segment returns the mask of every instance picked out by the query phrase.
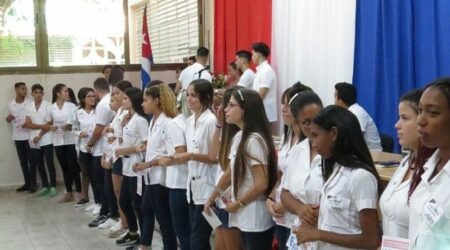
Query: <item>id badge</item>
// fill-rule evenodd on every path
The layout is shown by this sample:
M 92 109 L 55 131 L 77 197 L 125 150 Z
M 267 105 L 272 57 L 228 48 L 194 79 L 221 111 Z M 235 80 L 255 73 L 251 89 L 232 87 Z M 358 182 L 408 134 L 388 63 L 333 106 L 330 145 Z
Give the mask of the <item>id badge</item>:
M 434 198 L 430 198 L 424 205 L 422 209 L 422 216 L 430 227 L 434 227 L 432 226 L 441 218 L 444 213 L 444 211 L 442 208 Z

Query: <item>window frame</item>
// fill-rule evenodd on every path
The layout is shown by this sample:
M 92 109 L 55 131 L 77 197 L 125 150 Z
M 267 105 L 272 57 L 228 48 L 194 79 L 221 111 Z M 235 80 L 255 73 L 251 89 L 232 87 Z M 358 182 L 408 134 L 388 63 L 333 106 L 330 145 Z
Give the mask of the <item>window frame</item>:
M 46 0 L 33 0 L 35 19 L 35 28 L 36 62 L 37 66 L 9 67 L 0 67 L 0 75 L 13 74 L 48 74 L 81 73 L 86 73 L 99 72 L 103 69 L 104 65 L 91 65 L 69 66 L 59 66 L 57 67 L 49 65 L 48 36 L 45 21 L 45 8 Z M 122 64 L 126 71 L 138 71 L 142 68 L 140 64 L 130 64 L 130 46 L 129 35 L 128 0 L 123 0 L 123 8 L 125 21 L 124 44 L 125 64 Z M 198 31 L 199 47 L 203 45 L 203 34 L 204 30 L 203 21 L 203 15 L 202 8 L 204 0 L 198 0 L 198 23 L 199 27 Z M 187 63 L 157 63 L 151 65 L 151 71 L 157 71 L 174 70 L 181 66 L 185 66 Z

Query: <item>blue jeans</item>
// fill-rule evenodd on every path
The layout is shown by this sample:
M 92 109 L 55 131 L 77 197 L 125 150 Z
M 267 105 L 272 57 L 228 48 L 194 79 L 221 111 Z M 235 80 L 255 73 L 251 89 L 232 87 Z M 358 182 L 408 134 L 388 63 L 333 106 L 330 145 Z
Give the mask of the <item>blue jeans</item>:
M 190 238 L 191 226 L 189 212 L 189 206 L 187 202 L 186 189 L 169 189 L 169 202 L 172 219 L 173 226 L 180 243 L 181 250 L 190 250 Z
M 191 249 L 200 250 L 210 250 L 211 248 L 210 241 L 210 237 L 212 232 L 212 228 L 203 216 L 202 213 L 204 205 L 195 205 L 192 200 L 189 206 L 191 222 Z
M 274 231 L 275 227 L 271 227 L 271 228 L 265 231 L 261 232 L 242 232 L 241 230 L 241 234 L 243 245 L 245 250 L 271 250 L 272 246 Z
M 158 184 L 150 185 L 150 189 L 152 194 L 152 200 L 151 198 L 153 210 L 158 221 L 161 231 L 164 246 L 164 250 L 177 250 L 177 242 L 175 232 L 173 228 L 172 217 L 170 212 L 169 197 L 169 190 L 168 188 Z
M 143 188 L 142 204 L 141 205 L 142 217 L 141 240 L 140 244 L 146 246 L 150 246 L 152 245 L 152 241 L 155 221 L 155 216 L 152 205 L 152 194 L 150 185 L 144 185 Z
M 278 242 L 278 249 L 281 250 L 285 250 L 287 249 L 286 244 L 288 239 L 290 235 L 290 229 L 286 227 L 278 225 L 276 225 L 275 228 L 275 236 Z

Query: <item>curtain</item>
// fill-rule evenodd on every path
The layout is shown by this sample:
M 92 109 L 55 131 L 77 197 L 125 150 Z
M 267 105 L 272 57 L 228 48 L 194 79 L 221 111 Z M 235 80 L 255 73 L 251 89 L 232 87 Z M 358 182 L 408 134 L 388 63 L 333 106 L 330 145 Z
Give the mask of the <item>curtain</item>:
M 354 70 L 353 83 L 357 86 L 358 94 L 358 101 L 369 113 L 375 121 L 380 133 L 384 133 L 396 138 L 396 133 L 394 125 L 398 118 L 397 106 L 401 95 L 411 89 L 423 86 L 439 76 L 450 75 L 450 35 L 448 31 L 450 22 L 450 1 L 444 0 L 399 0 L 395 1 L 387 0 L 379 0 L 375 1 L 358 1 L 357 7 Z
M 235 60 L 235 53 L 239 50 L 243 49 L 251 51 L 251 45 L 255 42 L 263 41 L 271 47 L 271 32 L 272 0 L 260 0 L 256 1 L 248 0 L 215 0 L 214 5 L 214 73 L 226 73 L 227 65 L 231 62 Z

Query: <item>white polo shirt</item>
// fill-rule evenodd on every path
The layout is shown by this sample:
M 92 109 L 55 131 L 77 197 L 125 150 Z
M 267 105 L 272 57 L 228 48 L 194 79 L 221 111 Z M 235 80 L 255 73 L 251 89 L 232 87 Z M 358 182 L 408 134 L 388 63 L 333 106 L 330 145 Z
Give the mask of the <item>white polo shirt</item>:
M 108 126 L 112 120 L 114 116 L 114 112 L 110 109 L 110 94 L 107 94 L 100 100 L 96 107 L 95 122 L 97 124 L 105 126 Z M 102 156 L 102 145 L 105 139 L 101 138 L 95 143 L 95 144 L 93 148 L 93 156 L 98 157 Z
M 166 146 L 168 154 L 172 156 L 175 154 L 175 148 L 182 146 L 186 146 L 186 138 L 185 134 L 186 126 L 186 118 L 182 113 L 170 121 L 167 125 L 166 141 Z M 186 189 L 188 174 L 189 172 L 187 163 L 181 164 L 171 165 L 166 167 L 166 187 L 173 189 Z
M 11 121 L 12 129 L 12 139 L 16 141 L 24 141 L 29 139 L 30 135 L 30 130 L 22 127 L 25 124 L 26 120 L 26 110 L 28 105 L 33 102 L 33 100 L 26 97 L 22 103 L 18 103 L 14 100 L 12 101 L 7 105 L 8 113 L 7 115 L 12 114 L 15 118 L 15 119 Z
M 243 195 L 255 186 L 255 182 L 253 178 L 252 170 L 253 166 L 263 164 L 267 169 L 267 158 L 268 150 L 267 145 L 260 143 L 264 140 L 259 134 L 253 133 L 248 137 L 245 149 L 253 159 L 250 158 L 246 160 L 246 170 L 244 179 L 237 193 L 239 197 L 235 197 L 234 192 L 233 183 L 237 180 L 234 180 L 234 166 L 236 155 L 242 136 L 242 131 L 240 131 L 234 136 L 229 156 L 232 174 L 231 175 L 231 198 L 234 203 L 241 195 Z M 274 224 L 272 217 L 266 205 L 266 195 L 260 194 L 255 200 L 250 202 L 238 210 L 234 213 L 230 213 L 229 218 L 229 223 L 230 227 L 236 227 L 245 232 L 262 232 L 267 230 L 273 226 Z
M 204 79 L 209 81 L 212 82 L 212 77 L 208 70 L 204 70 L 205 66 L 197 62 L 181 71 L 180 75 L 178 80 L 181 82 L 181 89 L 187 89 L 189 85 L 193 80 L 200 79 Z M 198 73 L 202 70 L 201 75 Z
M 218 165 L 216 164 L 209 164 L 196 161 L 189 161 L 188 164 L 189 171 L 187 185 L 187 197 L 189 204 L 191 201 L 191 190 L 194 204 L 201 205 L 205 203 L 215 188 L 215 184 Z M 186 133 L 186 139 L 187 151 L 190 152 L 207 155 L 211 146 L 211 142 L 215 127 L 216 122 L 216 118 L 210 109 L 206 109 L 198 118 L 195 122 L 195 114 L 191 115 L 187 120 Z
M 410 210 L 409 231 L 410 249 L 448 249 L 448 238 L 450 223 L 450 193 L 449 189 L 450 177 L 450 161 L 447 161 L 442 170 L 433 177 L 433 179 L 429 180 L 435 170 L 439 160 L 438 158 L 439 148 L 429 159 L 424 166 L 425 172 L 421 177 L 421 181 L 410 198 Z M 430 211 L 429 207 L 433 203 L 434 211 Z M 430 214 L 436 214 L 433 216 Z M 442 213 L 436 211 L 441 211 Z
M 245 88 L 252 89 L 253 85 L 254 77 L 255 77 L 255 73 L 249 68 L 247 69 L 246 69 L 240 77 L 239 81 L 237 84 L 237 85 L 245 87 Z
M 145 161 L 149 162 L 162 156 L 166 156 L 168 154 L 165 142 L 165 139 L 168 132 L 167 125 L 172 119 L 168 117 L 162 112 L 157 118 L 153 117 L 148 128 L 148 133 L 146 155 Z M 145 180 L 145 185 L 153 185 L 158 184 L 166 186 L 165 178 L 166 176 L 166 171 L 165 167 L 155 166 L 146 169 Z
M 36 125 L 42 125 L 47 124 L 51 117 L 50 111 L 52 105 L 48 101 L 42 100 L 41 104 L 37 110 L 34 101 L 28 104 L 26 110 L 26 116 L 30 118 L 31 122 Z M 40 138 L 39 143 L 40 147 L 48 145 L 53 144 L 53 134 L 51 129 Z M 31 129 L 30 132 L 29 139 L 32 140 L 37 136 L 38 136 L 42 129 Z
M 143 117 L 136 113 L 131 117 L 131 118 L 123 129 L 123 141 L 121 147 L 127 148 L 130 147 L 137 146 L 143 141 L 147 140 L 148 134 L 148 124 L 147 120 Z M 134 172 L 132 168 L 135 163 L 139 163 L 143 161 L 144 157 L 143 153 L 132 153 L 126 157 L 122 157 L 123 169 L 123 175 L 130 177 L 138 176 L 138 174 Z
M 56 146 L 71 145 L 75 144 L 75 137 L 71 131 L 64 131 L 63 126 L 67 124 L 73 125 L 77 108 L 75 104 L 65 101 L 61 109 L 57 106 L 56 102 L 52 104 L 51 109 L 51 121 L 53 122 L 53 126 L 57 126 L 59 128 L 54 132 L 53 139 L 53 145 Z
M 318 228 L 322 230 L 342 234 L 361 234 L 361 227 L 359 219 L 359 212 L 364 209 L 377 209 L 378 195 L 378 190 L 376 177 L 371 173 L 363 169 L 352 169 L 335 164 L 333 172 L 322 188 L 319 213 Z M 318 243 L 319 249 L 331 249 L 336 250 L 351 249 L 320 241 Z
M 408 238 L 409 218 L 408 193 L 410 188 L 411 178 L 403 182 L 403 180 L 409 168 L 409 163 L 410 155 L 407 155 L 402 161 L 392 177 L 380 198 L 380 208 L 382 216 L 383 235 L 406 239 Z
M 273 122 L 277 121 L 277 103 L 278 105 L 276 94 L 277 90 L 276 75 L 274 71 L 266 60 L 256 67 L 257 71 L 254 77 L 253 85 L 253 89 L 258 92 L 260 88 L 269 88 L 268 92 L 263 100 L 264 106 L 269 122 Z
M 355 103 L 348 108 L 348 110 L 352 112 L 357 118 L 361 127 L 362 133 L 363 131 L 364 138 L 369 149 L 369 150 L 374 151 L 382 151 L 381 141 L 380 138 L 376 125 L 370 116 L 359 104 Z
M 79 137 L 80 133 L 83 132 L 85 133 L 89 136 L 85 138 L 79 138 L 79 148 L 81 152 L 87 153 L 87 151 L 86 146 L 92 134 L 95 127 L 95 109 L 93 109 L 88 113 L 85 109 L 81 108 L 79 108 L 76 112 L 76 121 L 74 125 L 73 131 L 75 135 Z

